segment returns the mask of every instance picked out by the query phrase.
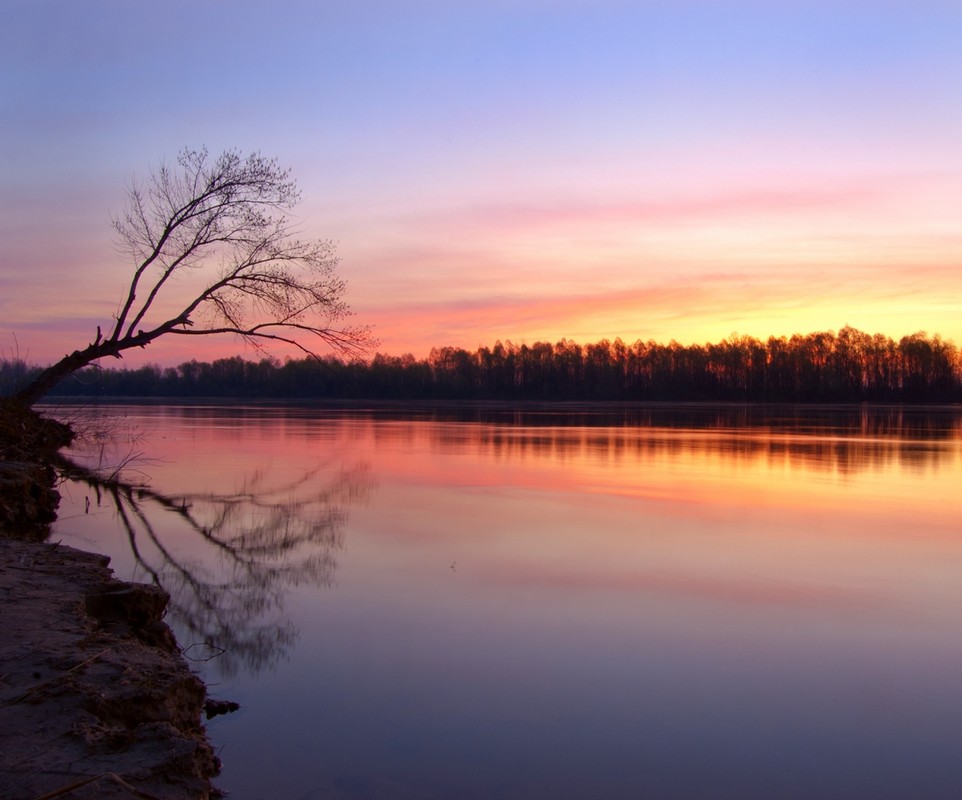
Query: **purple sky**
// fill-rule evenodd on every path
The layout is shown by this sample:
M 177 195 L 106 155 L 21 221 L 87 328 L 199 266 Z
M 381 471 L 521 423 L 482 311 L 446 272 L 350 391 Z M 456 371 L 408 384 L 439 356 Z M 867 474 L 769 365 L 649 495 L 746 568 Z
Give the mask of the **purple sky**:
M 762 337 L 852 326 L 897 337 L 923 329 L 962 342 L 962 9 L 958 2 L 640 2 L 516 0 L 512 2 L 170 2 L 6 0 L 0 17 L 0 348 L 42 362 L 87 343 L 115 311 L 131 267 L 115 249 L 109 219 L 122 209 L 126 184 L 184 148 L 258 150 L 291 168 L 305 195 L 296 215 L 305 235 L 336 240 L 357 323 L 374 324 L 384 353 L 425 355 L 431 346 L 613 338 L 715 342 L 734 332 Z M 161 340 L 144 357 L 162 364 L 245 351 L 234 341 L 211 342 L 209 351 Z

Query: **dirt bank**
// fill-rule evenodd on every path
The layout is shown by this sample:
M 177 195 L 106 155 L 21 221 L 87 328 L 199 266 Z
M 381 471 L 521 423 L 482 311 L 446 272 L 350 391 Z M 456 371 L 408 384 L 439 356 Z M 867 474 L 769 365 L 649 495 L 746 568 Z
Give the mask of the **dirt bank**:
M 42 541 L 58 501 L 53 472 L 42 458 L 69 438 L 70 433 L 25 411 L 0 404 L 0 708 L 0 797 L 10 800 L 121 798 L 199 799 L 218 796 L 210 782 L 218 767 L 200 718 L 207 697 L 203 683 L 191 671 L 163 618 L 168 598 L 158 587 L 114 581 L 105 557 Z
M 42 540 L 48 534 L 50 523 L 55 520 L 60 497 L 56 489 L 56 474 L 49 462 L 52 454 L 71 443 L 74 435 L 70 428 L 58 422 L 43 417 L 5 398 L 0 398 L 0 536 L 16 538 Z

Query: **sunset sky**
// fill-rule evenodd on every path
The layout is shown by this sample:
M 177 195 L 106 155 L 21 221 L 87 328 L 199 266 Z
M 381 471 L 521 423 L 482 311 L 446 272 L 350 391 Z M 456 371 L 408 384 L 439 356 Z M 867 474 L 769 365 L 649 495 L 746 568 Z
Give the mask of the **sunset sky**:
M 0 353 L 43 363 L 88 342 L 115 311 L 131 268 L 114 244 L 109 219 L 122 210 L 125 185 L 186 147 L 263 152 L 291 168 L 305 196 L 296 216 L 305 236 L 335 240 L 356 323 L 374 325 L 382 353 L 426 355 L 432 346 L 614 338 L 705 343 L 737 333 L 763 338 L 851 326 L 896 337 L 922 330 L 962 341 L 962 2 L 855 0 L 780 2 L 561 0 L 390 0 L 183 2 L 4 0 L 0 15 Z M 247 352 L 237 341 L 201 341 L 154 343 L 141 360 L 169 363 Z

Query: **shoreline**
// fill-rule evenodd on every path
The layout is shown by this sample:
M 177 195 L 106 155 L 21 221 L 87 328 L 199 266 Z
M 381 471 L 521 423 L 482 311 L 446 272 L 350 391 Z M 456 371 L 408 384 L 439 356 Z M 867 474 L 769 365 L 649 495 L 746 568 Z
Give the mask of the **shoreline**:
M 170 596 L 154 585 L 116 580 L 105 556 L 45 541 L 60 501 L 51 456 L 73 439 L 71 429 L 24 407 L 5 402 L 0 405 L 0 631 L 0 721 L 0 796 L 14 800 L 51 800 L 62 797 L 74 800 L 128 800 L 134 796 L 150 800 L 205 800 L 224 796 L 211 784 L 220 769 L 201 718 L 208 700 L 206 685 L 190 668 L 164 618 Z
M 163 619 L 168 595 L 153 585 L 127 583 L 114 579 L 107 557 L 55 544 L 0 539 L 0 623 L 5 634 L 0 649 L 0 703 L 4 725 L 0 726 L 0 796 L 28 800 L 44 797 L 101 798 L 206 799 L 221 796 L 210 782 L 220 770 L 200 717 L 208 694 L 204 683 L 190 669 Z

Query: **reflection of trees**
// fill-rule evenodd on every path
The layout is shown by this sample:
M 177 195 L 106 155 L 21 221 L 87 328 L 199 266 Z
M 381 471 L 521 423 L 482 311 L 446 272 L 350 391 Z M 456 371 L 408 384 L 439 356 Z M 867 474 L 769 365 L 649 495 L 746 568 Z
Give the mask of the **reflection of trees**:
M 375 425 L 376 419 L 403 418 L 401 411 L 369 410 L 370 432 L 376 441 L 413 440 L 421 429 L 432 448 L 451 453 L 481 453 L 500 461 L 531 457 L 567 462 L 587 458 L 597 462 L 647 461 L 684 456 L 715 456 L 730 462 L 787 463 L 794 468 L 847 474 L 899 464 L 913 469 L 934 468 L 956 458 L 962 439 L 962 412 L 955 408 L 929 408 L 728 404 L 724 405 L 614 404 L 527 405 L 523 406 L 474 405 L 425 407 L 404 412 L 407 418 L 434 423 L 421 427 Z
M 281 618 L 288 588 L 299 585 L 327 586 L 331 584 L 336 566 L 335 552 L 343 546 L 342 530 L 349 506 L 363 500 L 373 485 L 363 464 L 342 472 L 318 490 L 318 471 L 311 471 L 284 485 L 271 487 L 262 472 L 251 473 L 240 487 L 229 493 L 196 493 L 172 497 L 114 471 L 109 474 L 85 467 L 63 456 L 58 466 L 64 476 L 92 488 L 98 505 L 111 505 L 127 536 L 137 566 L 171 595 L 169 614 L 181 630 L 181 638 L 193 658 L 217 655 L 219 668 L 225 674 L 233 674 L 242 665 L 253 673 L 270 667 L 283 657 L 298 636 L 295 627 Z M 190 557 L 185 557 L 173 546 L 175 537 L 169 535 L 172 522 L 177 531 L 191 534 Z
M 958 437 L 902 438 L 865 438 L 850 434 L 786 433 L 747 429 L 743 431 L 633 427 L 615 428 L 533 428 L 498 426 L 461 426 L 450 430 L 440 429 L 435 433 L 436 445 L 443 450 L 486 453 L 499 461 L 530 457 L 567 461 L 588 458 L 597 462 L 647 461 L 684 456 L 716 456 L 731 462 L 786 462 L 794 468 L 851 473 L 898 463 L 916 468 L 933 467 L 956 457 Z

